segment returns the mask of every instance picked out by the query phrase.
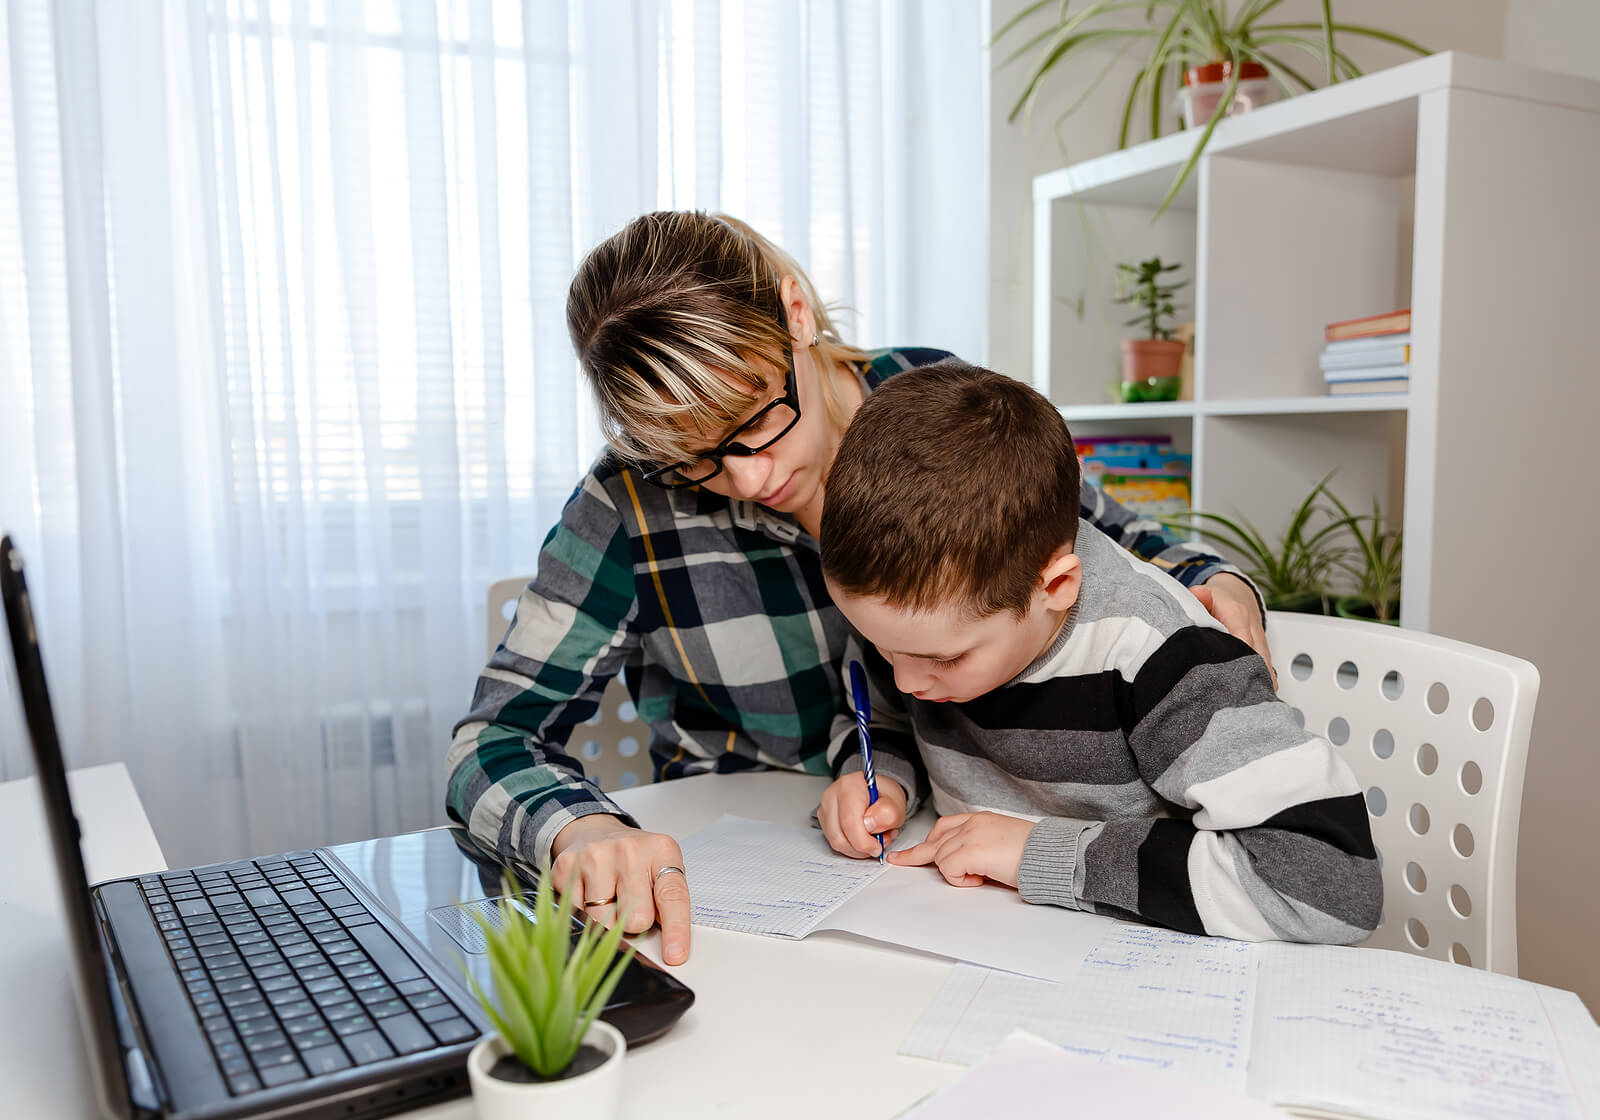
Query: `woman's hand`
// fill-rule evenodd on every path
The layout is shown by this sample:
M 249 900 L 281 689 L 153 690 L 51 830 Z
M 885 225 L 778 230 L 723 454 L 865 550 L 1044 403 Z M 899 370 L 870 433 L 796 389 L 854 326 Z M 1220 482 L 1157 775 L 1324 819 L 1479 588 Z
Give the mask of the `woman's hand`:
M 906 818 L 907 800 L 905 791 L 895 779 L 886 778 L 879 780 L 879 800 L 869 808 L 869 795 L 864 774 L 859 771 L 841 776 L 824 791 L 818 809 L 818 821 L 833 850 L 854 858 L 876 858 L 881 850 L 874 833 L 882 833 L 885 847 L 891 842 Z
M 562 828 L 553 845 L 551 873 L 556 888 L 578 892 L 576 904 L 607 927 L 624 915 L 626 933 L 642 933 L 660 921 L 663 961 L 671 966 L 685 962 L 689 953 L 690 902 L 681 849 L 670 836 L 634 829 L 608 814 L 590 814 Z
M 902 851 L 890 853 L 888 862 L 904 866 L 918 866 L 934 863 L 947 882 L 957 886 L 977 886 L 989 879 L 1015 888 L 1024 847 L 1035 822 L 992 812 L 979 812 L 940 817 L 924 841 Z
M 1192 590 L 1198 600 L 1231 634 L 1245 642 L 1261 656 L 1271 673 L 1275 690 L 1277 686 L 1277 677 L 1265 634 L 1260 605 L 1253 590 L 1246 581 L 1230 573 L 1219 573 Z

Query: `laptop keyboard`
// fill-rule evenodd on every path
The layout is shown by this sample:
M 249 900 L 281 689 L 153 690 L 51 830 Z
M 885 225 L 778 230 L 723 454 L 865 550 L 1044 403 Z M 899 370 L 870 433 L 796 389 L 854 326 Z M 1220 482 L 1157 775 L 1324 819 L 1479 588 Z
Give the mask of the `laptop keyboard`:
M 314 852 L 299 853 L 142 877 L 138 882 L 208 1036 L 219 1067 L 233 1094 L 247 1093 L 476 1037 L 478 1031 Z

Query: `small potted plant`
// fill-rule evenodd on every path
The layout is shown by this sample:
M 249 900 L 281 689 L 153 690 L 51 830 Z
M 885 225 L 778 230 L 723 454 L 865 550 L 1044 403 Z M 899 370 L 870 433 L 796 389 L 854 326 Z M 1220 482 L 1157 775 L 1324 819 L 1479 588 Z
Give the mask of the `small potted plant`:
M 1402 557 L 1402 536 L 1400 530 L 1384 528 L 1380 506 L 1375 498 L 1371 516 L 1354 514 L 1330 492 L 1329 497 L 1343 515 L 1341 522 L 1355 544 L 1354 557 L 1344 556 L 1337 563 L 1354 580 L 1354 594 L 1339 597 L 1335 603 L 1336 613 L 1342 617 L 1371 621 L 1398 626 Z
M 1123 371 L 1122 394 L 1125 402 L 1162 401 L 1177 400 L 1181 389 L 1181 372 L 1185 343 L 1174 338 L 1175 328 L 1171 318 L 1175 310 L 1173 296 L 1188 282 L 1167 283 L 1161 278 L 1183 266 L 1164 263 L 1158 256 L 1135 263 L 1117 264 L 1119 293 L 1114 302 L 1139 306 L 1140 312 L 1123 325 L 1143 327 L 1144 338 L 1122 340 Z
M 530 912 L 509 876 L 505 880 L 505 896 L 497 901 L 497 924 L 474 913 L 486 941 L 494 992 L 492 999 L 473 978 L 472 990 L 498 1032 L 484 1037 L 469 1053 L 468 1070 L 477 1116 L 485 1120 L 567 1115 L 606 1120 L 617 1114 L 625 1039 L 615 1027 L 598 1018 L 633 955 L 633 946 L 621 948 L 622 919 L 605 932 L 592 923 L 574 939 L 570 890 L 556 904 L 548 874 L 540 877 Z
M 1288 525 L 1275 545 L 1248 520 L 1195 510 L 1158 519 L 1173 528 L 1196 531 L 1218 543 L 1238 558 L 1241 567 L 1258 587 L 1269 610 L 1330 614 L 1329 578 L 1349 551 L 1341 540 L 1348 528 L 1346 521 L 1334 518 L 1320 503 L 1330 475 L 1318 482 L 1289 518 Z M 1326 520 L 1319 528 L 1312 528 L 1319 512 Z

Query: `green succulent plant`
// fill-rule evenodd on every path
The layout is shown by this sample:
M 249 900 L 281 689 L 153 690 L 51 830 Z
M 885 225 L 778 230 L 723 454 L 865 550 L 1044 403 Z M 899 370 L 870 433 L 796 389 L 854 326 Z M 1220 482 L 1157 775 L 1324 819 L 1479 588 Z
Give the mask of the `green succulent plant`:
M 623 919 L 604 932 L 592 921 L 576 939 L 572 936 L 573 891 L 564 892 L 558 905 L 548 874 L 539 877 L 531 909 L 508 874 L 504 880 L 504 896 L 496 902 L 498 923 L 472 912 L 486 941 L 494 993 L 492 999 L 469 973 L 473 993 L 516 1057 L 541 1078 L 552 1078 L 565 1071 L 575 1058 L 587 1030 L 609 1000 L 635 950 L 631 944 L 622 950 Z

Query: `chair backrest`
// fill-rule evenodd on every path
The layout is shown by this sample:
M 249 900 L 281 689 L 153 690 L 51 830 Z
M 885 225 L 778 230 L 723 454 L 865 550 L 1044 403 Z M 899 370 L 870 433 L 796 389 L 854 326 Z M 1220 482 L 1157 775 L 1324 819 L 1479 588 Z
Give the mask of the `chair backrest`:
M 1267 631 L 1282 698 L 1301 711 L 1307 727 L 1328 737 L 1351 767 L 1364 789 L 1384 883 L 1383 921 L 1366 943 L 1516 975 L 1516 851 L 1527 748 L 1539 684 L 1538 670 L 1525 660 L 1433 635 L 1371 623 L 1271 611 Z
M 587 775 L 606 791 L 626 788 L 649 781 L 651 764 L 647 750 L 648 729 L 639 718 L 629 694 L 619 674 L 609 683 L 602 696 L 599 712 L 573 733 L 568 750 L 580 760 Z M 487 609 L 487 656 L 492 657 L 506 636 L 520 596 L 530 578 L 497 580 L 490 586 Z

